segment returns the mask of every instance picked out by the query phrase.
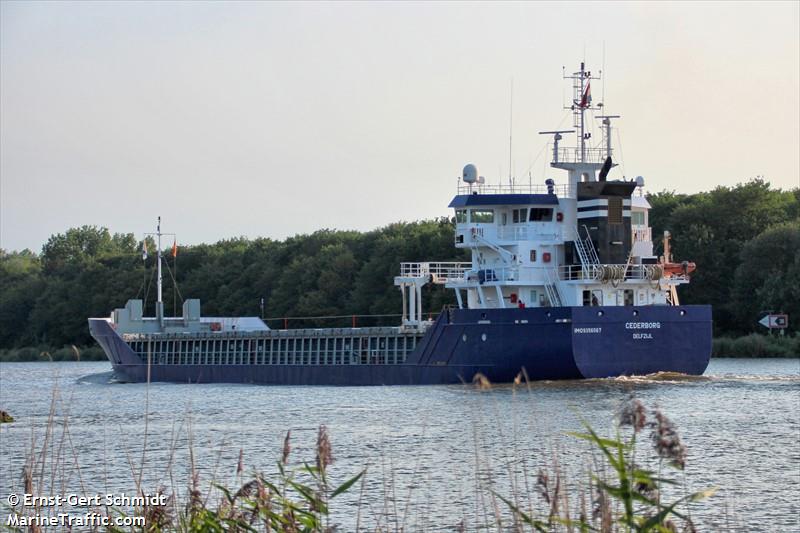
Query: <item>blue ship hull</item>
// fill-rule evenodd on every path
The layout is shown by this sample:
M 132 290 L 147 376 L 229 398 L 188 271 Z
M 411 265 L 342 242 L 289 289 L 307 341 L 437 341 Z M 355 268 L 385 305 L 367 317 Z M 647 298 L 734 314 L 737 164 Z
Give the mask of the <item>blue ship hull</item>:
M 512 308 L 508 309 L 458 309 L 442 313 L 403 364 L 157 364 L 147 365 L 104 319 L 90 319 L 90 331 L 110 359 L 118 378 L 135 382 L 154 381 L 204 383 L 220 382 L 283 385 L 336 385 L 340 386 L 446 384 L 470 382 L 478 372 L 497 383 L 510 382 L 524 369 L 530 380 L 555 380 L 609 377 L 669 372 L 699 375 L 705 371 L 711 354 L 712 319 L 710 306 L 690 306 L 604 307 Z

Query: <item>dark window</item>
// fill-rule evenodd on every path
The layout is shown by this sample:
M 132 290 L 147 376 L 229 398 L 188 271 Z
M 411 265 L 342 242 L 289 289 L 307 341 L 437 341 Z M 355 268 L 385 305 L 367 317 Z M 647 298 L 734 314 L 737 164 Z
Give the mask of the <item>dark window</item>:
M 608 199 L 608 224 L 623 224 L 623 202 L 621 197 L 613 197 Z
M 531 208 L 529 221 L 552 221 L 553 212 L 553 208 Z
M 535 249 L 530 251 L 530 261 L 532 262 L 536 262 L 536 251 Z
M 634 295 L 633 290 L 629 289 L 625 289 L 623 292 L 623 297 L 625 307 L 626 306 L 633 306 L 634 304 Z

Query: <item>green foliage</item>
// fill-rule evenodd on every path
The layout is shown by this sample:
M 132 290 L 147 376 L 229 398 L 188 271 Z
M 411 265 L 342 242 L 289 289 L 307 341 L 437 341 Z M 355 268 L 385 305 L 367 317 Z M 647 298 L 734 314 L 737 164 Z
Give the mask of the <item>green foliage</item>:
M 453 224 L 445 218 L 439 220 L 394 224 L 368 233 L 324 230 L 283 240 L 233 238 L 215 244 L 180 247 L 177 262 L 167 254 L 164 287 L 164 300 L 167 313 L 181 314 L 182 297 L 200 298 L 205 316 L 259 316 L 262 296 L 267 317 L 372 314 L 400 314 L 401 297 L 393 282 L 401 261 L 425 260 L 465 260 L 464 253 L 453 246 Z M 53 348 L 66 345 L 90 346 L 94 344 L 88 333 L 86 318 L 108 315 L 113 308 L 121 307 L 128 298 L 144 298 L 146 313 L 155 314 L 154 243 L 149 242 L 150 257 L 143 263 L 140 252 L 141 244 L 130 235 L 111 235 L 107 229 L 85 226 L 49 238 L 40 257 L 28 251 L 0 255 L 0 358 L 7 360 L 41 360 L 40 352 L 49 351 L 55 361 L 60 354 Z M 444 304 L 453 303 L 452 295 L 440 288 L 429 288 L 425 299 L 429 310 L 438 311 Z M 322 320 L 292 321 L 289 326 L 332 326 L 349 324 L 349 318 L 334 322 Z M 376 325 L 376 320 L 361 319 L 360 325 Z M 396 324 L 400 318 L 388 317 L 384 323 Z M 15 350 L 30 346 L 41 348 L 27 351 Z M 179 291 L 174 289 L 173 276 L 177 277 Z
M 712 347 L 712 355 L 716 357 L 800 357 L 800 335 L 788 336 L 768 335 L 753 333 L 746 336 L 736 338 L 722 337 L 714 339 Z
M 751 325 L 756 323 L 767 311 L 781 311 L 800 319 L 800 220 L 773 226 L 760 234 L 745 245 L 741 254 L 741 262 L 736 270 L 732 295 L 733 309 L 741 330 L 746 330 Z M 798 329 L 792 327 L 790 331 Z
M 202 497 L 194 474 L 188 503 L 174 516 L 160 508 L 145 508 L 138 513 L 145 517 L 145 527 L 132 529 L 111 527 L 106 530 L 112 533 L 122 533 L 128 531 L 139 531 L 150 533 L 173 531 L 188 533 L 237 531 L 241 532 L 252 531 L 310 533 L 322 533 L 336 530 L 329 524 L 329 508 L 332 500 L 351 489 L 365 474 L 364 470 L 337 486 L 331 486 L 326 472 L 332 461 L 331 448 L 326 427 L 320 425 L 316 453 L 316 466 L 305 463 L 296 469 L 288 466 L 289 433 L 286 438 L 283 458 L 278 464 L 278 474 L 271 479 L 262 473 L 257 473 L 242 483 L 235 492 L 218 483 L 211 484 L 220 497 L 215 504 Z
M 733 187 L 718 187 L 709 192 L 687 195 L 665 192 L 647 196 L 652 206 L 650 217 L 657 254 L 664 253 L 660 238 L 665 229 L 672 233 L 672 259 L 693 261 L 698 265 L 690 285 L 680 289 L 681 301 L 687 304 L 710 304 L 714 306 L 716 333 L 728 332 L 751 331 L 757 327 L 754 320 L 745 321 L 733 298 L 735 285 L 734 274 L 746 255 L 744 250 L 749 242 L 771 227 L 790 222 L 798 223 L 800 188 L 789 192 L 771 188 L 768 182 L 759 178 Z M 762 259 L 784 266 L 786 249 L 779 246 L 767 246 L 765 242 L 762 248 L 768 253 Z M 796 247 L 788 256 L 795 257 Z
M 278 241 L 240 238 L 180 248 L 176 263 L 167 253 L 164 297 L 166 313 L 180 314 L 182 298 L 200 298 L 205 316 L 259 316 L 260 300 L 264 297 L 266 317 L 351 315 L 356 314 L 400 314 L 402 297 L 393 283 L 400 261 L 465 261 L 467 254 L 453 247 L 453 222 L 447 218 L 429 221 L 392 224 L 370 232 L 323 230 Z M 681 302 L 713 305 L 716 335 L 758 332 L 757 319 L 764 310 L 789 312 L 791 326 L 800 318 L 800 188 L 789 192 L 773 189 L 761 178 L 742 184 L 691 195 L 662 192 L 647 196 L 652 206 L 650 217 L 657 253 L 661 253 L 660 234 L 670 229 L 674 260 L 692 260 L 699 266 L 690 285 L 680 288 Z M 93 346 L 86 323 L 87 317 L 104 316 L 133 296 L 144 299 L 146 314 L 155 314 L 154 243 L 148 242 L 150 257 L 143 264 L 140 253 L 141 245 L 131 234 L 112 234 L 105 228 L 86 226 L 50 237 L 40 255 L 27 251 L 8 253 L 0 250 L 0 351 L 36 345 L 48 351 L 66 345 Z M 426 311 L 435 312 L 454 301 L 453 292 L 438 286 L 425 288 Z M 292 321 L 289 326 L 340 326 L 349 323 L 349 319 Z M 397 317 L 359 321 L 360 325 L 397 324 Z M 177 277 L 179 290 L 174 289 L 173 276 Z
M 639 400 L 632 398 L 621 409 L 619 427 L 631 426 L 630 436 L 626 439 L 618 432 L 615 439 L 599 436 L 588 423 L 584 422 L 585 433 L 569 433 L 569 435 L 589 442 L 600 454 L 603 464 L 595 472 L 610 472 L 611 476 L 592 474 L 592 481 L 597 494 L 592 518 L 583 514 L 579 519 L 571 519 L 568 513 L 559 514 L 553 506 L 546 520 L 539 520 L 520 510 L 519 506 L 498 495 L 522 523 L 529 525 L 534 531 L 545 532 L 557 530 L 556 526 L 566 526 L 566 531 L 638 532 L 636 533 L 677 531 L 678 522 L 683 524 L 683 531 L 696 531 L 689 515 L 679 508 L 712 496 L 717 489 L 711 489 L 689 493 L 669 503 L 662 502 L 664 490 L 669 486 L 678 487 L 678 482 L 661 474 L 663 465 L 683 470 L 686 459 L 686 450 L 673 423 L 658 409 L 652 411 L 649 423 L 646 410 Z M 658 472 L 642 467 L 637 457 L 637 437 L 646 428 L 650 429 L 651 450 L 658 465 Z

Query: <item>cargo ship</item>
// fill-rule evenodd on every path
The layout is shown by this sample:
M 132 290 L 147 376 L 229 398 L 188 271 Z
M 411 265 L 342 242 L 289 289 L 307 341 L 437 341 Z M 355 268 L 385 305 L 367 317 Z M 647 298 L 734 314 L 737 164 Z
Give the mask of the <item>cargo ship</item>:
M 539 132 L 552 137 L 552 169 L 566 171 L 566 182 L 487 184 L 473 163 L 465 166 L 451 203 L 455 225 L 454 246 L 472 254 L 469 262 L 402 262 L 394 282 L 402 294 L 402 318 L 396 327 L 271 329 L 258 317 L 202 317 L 199 299 L 184 300 L 181 317 L 165 317 L 162 295 L 162 234 L 159 220 L 157 232 L 157 299 L 154 317 L 145 317 L 143 301 L 133 298 L 106 318 L 89 318 L 90 333 L 105 352 L 119 380 L 136 382 L 155 381 L 190 383 L 226 382 L 283 385 L 415 385 L 471 382 L 478 374 L 493 382 L 511 382 L 523 376 L 531 380 L 585 379 L 670 372 L 698 375 L 705 371 L 711 354 L 712 313 L 709 305 L 680 305 L 677 288 L 689 282 L 695 264 L 671 259 L 668 231 L 663 237 L 663 254 L 655 256 L 643 179 L 609 179 L 616 165 L 612 153 L 612 122 L 621 117 L 603 113 L 602 103 L 592 104 L 591 81 L 598 79 L 582 65 L 568 78 L 572 85 L 573 129 Z M 423 286 L 438 283 L 453 291 L 457 305 L 443 309 L 435 319 L 423 315 Z M 586 116 L 589 111 L 600 121 L 601 141 L 594 145 Z M 574 146 L 561 146 L 565 135 L 576 135 Z

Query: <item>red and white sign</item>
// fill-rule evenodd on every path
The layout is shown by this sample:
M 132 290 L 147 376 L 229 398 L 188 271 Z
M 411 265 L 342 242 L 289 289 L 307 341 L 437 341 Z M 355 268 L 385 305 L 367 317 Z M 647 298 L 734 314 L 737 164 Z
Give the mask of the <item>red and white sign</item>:
M 763 317 L 758 323 L 770 329 L 783 329 L 788 327 L 788 315 L 784 314 L 770 314 Z

